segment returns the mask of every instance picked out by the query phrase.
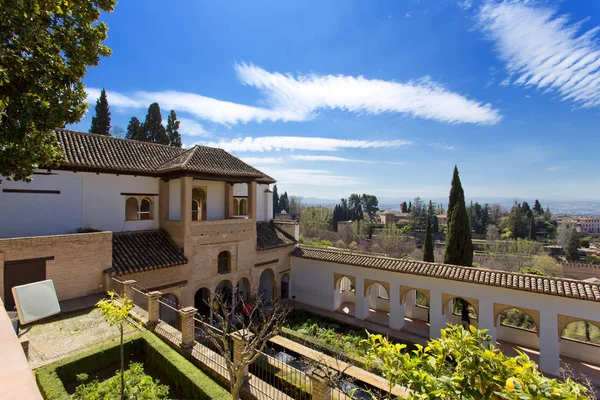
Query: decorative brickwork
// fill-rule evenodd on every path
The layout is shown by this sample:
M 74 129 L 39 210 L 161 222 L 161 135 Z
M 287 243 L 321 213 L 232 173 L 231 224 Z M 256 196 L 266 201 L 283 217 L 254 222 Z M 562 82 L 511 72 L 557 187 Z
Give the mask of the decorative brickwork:
M 312 400 L 328 400 L 332 399 L 331 387 L 329 386 L 324 372 L 313 369 L 307 372 L 311 382 L 311 390 Z
M 159 300 L 162 292 L 157 291 L 153 291 L 148 293 L 148 325 L 153 328 L 159 321 Z

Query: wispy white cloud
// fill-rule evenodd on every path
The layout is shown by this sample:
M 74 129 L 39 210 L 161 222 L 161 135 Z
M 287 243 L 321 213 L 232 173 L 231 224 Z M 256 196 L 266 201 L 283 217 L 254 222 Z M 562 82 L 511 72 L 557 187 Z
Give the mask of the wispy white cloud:
M 429 145 L 431 146 L 440 149 L 450 151 L 457 149 L 455 147 L 442 142 L 434 142 Z
M 564 167 L 560 166 L 551 166 L 546 168 L 546 171 L 551 172 L 555 172 L 564 169 Z
M 328 170 L 310 169 L 284 169 L 272 167 L 262 167 L 261 170 L 271 176 L 277 177 L 278 185 L 283 187 L 287 186 L 294 187 L 305 185 L 312 186 L 319 186 L 338 187 L 359 185 L 365 183 L 355 177 L 349 176 L 337 175 Z
M 377 140 L 373 141 L 337 139 L 317 137 L 275 136 L 268 137 L 252 137 L 229 139 L 223 139 L 216 141 L 197 143 L 212 147 L 217 147 L 232 152 L 258 152 L 288 150 L 336 151 L 345 148 L 368 148 L 399 147 L 410 145 L 412 142 L 405 140 Z
M 337 109 L 356 113 L 379 114 L 386 112 L 403 113 L 417 117 L 451 123 L 495 124 L 501 119 L 500 113 L 489 104 L 482 104 L 450 91 L 427 77 L 419 80 L 402 83 L 342 75 L 319 75 L 315 74 L 293 76 L 289 74 L 272 73 L 252 64 L 241 63 L 235 66 L 238 76 L 242 82 L 260 89 L 273 109 L 288 110 L 296 115 L 302 115 L 309 119 L 320 109 Z
M 179 132 L 184 135 L 193 136 L 198 136 L 209 137 L 213 135 L 204 129 L 204 128 L 201 124 L 194 120 L 186 118 L 178 117 L 180 124 Z
M 250 165 L 254 166 L 274 164 L 281 164 L 286 162 L 286 159 L 282 157 L 240 157 L 241 160 Z
M 479 27 L 495 44 L 500 57 L 505 63 L 510 79 L 503 81 L 502 85 L 512 84 L 518 86 L 532 86 L 547 92 L 556 92 L 562 100 L 569 100 L 582 107 L 598 107 L 600 103 L 600 47 L 596 37 L 599 27 L 582 32 L 583 21 L 573 23 L 564 15 L 558 15 L 555 9 L 537 5 L 539 3 L 531 1 L 504 1 L 488 0 L 480 9 L 477 17 Z
M 154 102 L 158 102 L 163 108 L 191 114 L 198 118 L 226 125 L 241 123 L 269 121 L 305 121 L 315 118 L 320 110 L 337 109 L 359 114 L 401 113 L 416 117 L 450 123 L 495 124 L 501 119 L 499 112 L 490 105 L 475 101 L 449 90 L 426 77 L 404 83 L 340 75 L 293 75 L 269 72 L 252 64 L 241 63 L 234 66 L 240 82 L 260 90 L 268 107 L 258 107 L 220 100 L 192 93 L 174 91 L 121 93 L 107 90 L 109 104 L 118 109 L 144 109 Z M 90 105 L 99 97 L 100 88 L 86 88 Z
M 304 161 L 327 162 L 340 162 L 363 163 L 375 164 L 380 163 L 397 165 L 401 165 L 405 164 L 401 162 L 383 161 L 366 160 L 358 159 L 354 159 L 336 156 L 312 155 L 291 155 L 290 159 L 298 161 Z

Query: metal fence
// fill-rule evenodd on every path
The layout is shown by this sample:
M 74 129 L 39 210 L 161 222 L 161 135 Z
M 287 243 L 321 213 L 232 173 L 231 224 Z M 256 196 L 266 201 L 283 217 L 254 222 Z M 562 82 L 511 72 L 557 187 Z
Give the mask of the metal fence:
M 310 400 L 312 391 L 310 378 L 302 370 L 300 366 L 294 366 L 289 363 L 292 360 L 287 360 L 283 357 L 276 358 L 261 352 L 257 359 L 249 368 L 249 372 L 258 378 L 260 381 L 265 382 L 280 392 L 284 393 L 293 399 L 300 400 Z M 265 388 L 250 380 L 249 384 L 268 397 L 269 394 L 263 392 Z

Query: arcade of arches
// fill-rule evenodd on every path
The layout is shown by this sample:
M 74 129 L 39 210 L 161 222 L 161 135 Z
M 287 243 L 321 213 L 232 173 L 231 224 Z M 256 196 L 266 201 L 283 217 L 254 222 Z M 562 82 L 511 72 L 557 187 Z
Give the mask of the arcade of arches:
M 425 285 L 418 287 L 399 284 L 394 286 L 387 280 L 379 278 L 375 279 L 363 277 L 375 274 L 366 274 L 361 277 L 345 273 L 333 272 L 333 303 L 330 310 L 362 320 L 425 337 L 436 337 L 447 323 L 472 325 L 480 329 L 487 329 L 493 340 L 503 344 L 503 351 L 512 352 L 515 345 L 532 350 L 533 358 L 537 357 L 542 371 L 557 374 L 560 356 L 597 364 L 600 357 L 600 306 L 597 310 L 598 321 L 556 313 L 553 325 L 551 314 L 544 310 L 522 307 L 519 303 L 519 292 L 507 291 L 507 299 L 515 302 L 499 303 L 484 297 L 467 296 L 465 290 L 453 289 L 451 281 L 447 286 L 448 293 L 442 289 L 433 296 L 432 288 Z M 594 305 L 591 301 L 570 299 L 588 305 Z M 316 267 L 323 270 L 325 265 L 340 265 L 321 263 Z M 301 283 L 295 282 L 296 290 L 302 292 L 304 287 L 297 288 Z M 304 303 L 309 296 L 305 294 L 299 301 Z M 556 296 L 541 295 L 552 299 Z M 312 277 L 307 283 L 318 278 Z M 565 332 L 569 332 L 569 337 L 565 337 Z M 307 276 L 314 275 L 312 270 Z

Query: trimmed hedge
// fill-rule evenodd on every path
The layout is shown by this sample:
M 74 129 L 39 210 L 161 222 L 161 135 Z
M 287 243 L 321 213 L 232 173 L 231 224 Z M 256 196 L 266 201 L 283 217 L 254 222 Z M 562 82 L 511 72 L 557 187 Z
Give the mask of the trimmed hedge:
M 131 336 L 126 339 L 124 345 L 126 364 L 132 355 L 141 354 L 145 355 L 149 366 L 164 373 L 170 380 L 170 386 L 182 391 L 188 399 L 220 399 L 225 400 L 230 398 L 230 394 L 182 356 L 172 349 L 149 331 L 144 333 Z M 118 365 L 120 361 L 120 355 L 119 342 L 114 340 L 92 350 L 51 364 L 40 368 L 35 371 L 36 378 L 40 391 L 45 399 L 50 400 L 69 399 L 69 395 L 65 388 L 64 383 L 74 382 L 78 373 L 86 373 L 92 376 L 96 372 L 114 365 Z

